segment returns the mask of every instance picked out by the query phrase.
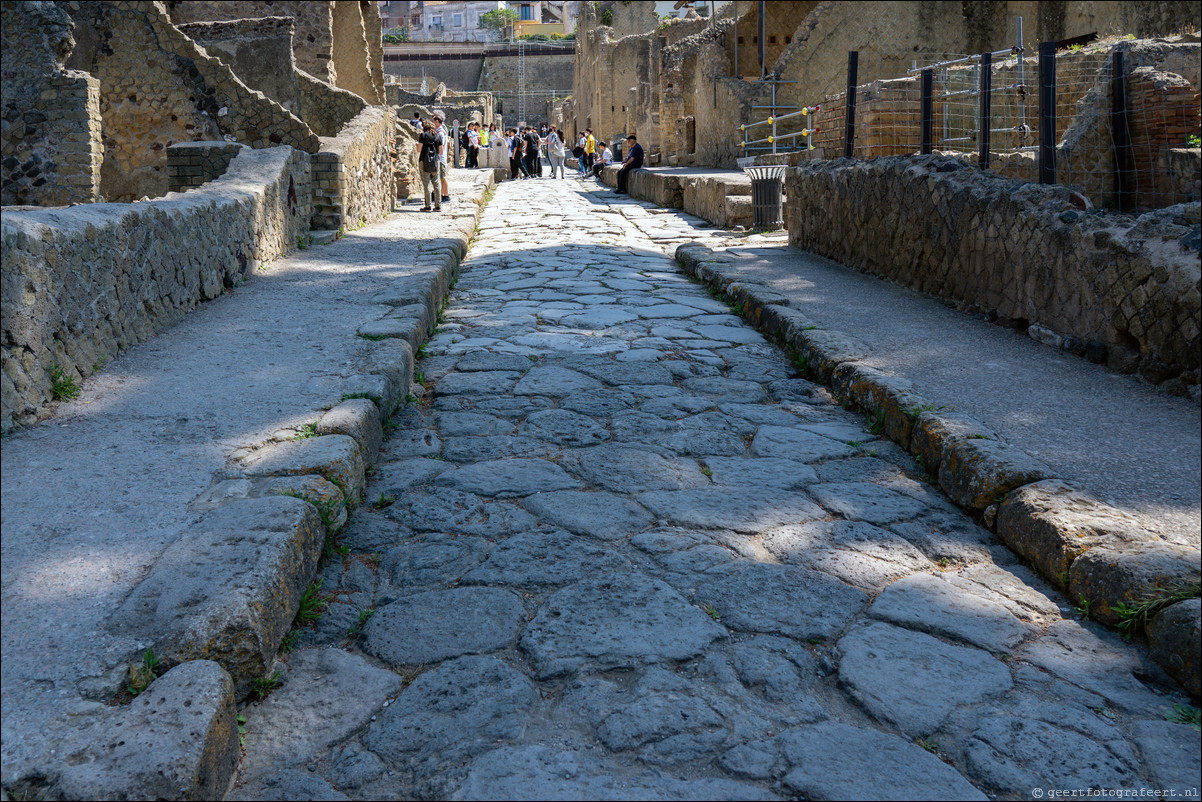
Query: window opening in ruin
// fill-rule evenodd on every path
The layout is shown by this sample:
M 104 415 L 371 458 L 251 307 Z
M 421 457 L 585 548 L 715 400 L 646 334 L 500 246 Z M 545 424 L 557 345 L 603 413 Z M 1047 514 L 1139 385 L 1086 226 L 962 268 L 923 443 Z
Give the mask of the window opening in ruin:
M 775 44 L 777 43 L 777 39 L 775 35 L 773 35 L 768 37 L 768 40 L 769 44 Z
M 744 37 L 742 36 L 738 36 L 737 39 L 738 44 L 744 44 Z
M 792 39 L 791 35 L 786 35 L 785 38 L 785 43 L 786 45 L 791 44 L 792 40 Z

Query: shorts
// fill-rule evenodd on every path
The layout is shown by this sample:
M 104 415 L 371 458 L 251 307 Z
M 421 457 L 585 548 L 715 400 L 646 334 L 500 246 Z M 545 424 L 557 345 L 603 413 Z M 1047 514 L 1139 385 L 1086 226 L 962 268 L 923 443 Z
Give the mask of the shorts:
M 439 167 L 438 176 L 440 180 L 447 180 L 448 176 L 448 163 L 443 161 L 439 161 Z

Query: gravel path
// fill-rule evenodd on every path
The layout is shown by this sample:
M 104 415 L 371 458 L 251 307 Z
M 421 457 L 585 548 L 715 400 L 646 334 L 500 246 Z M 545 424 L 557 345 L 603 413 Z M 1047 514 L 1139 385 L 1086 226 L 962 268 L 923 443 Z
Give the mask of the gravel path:
M 923 482 L 916 464 L 795 372 L 782 353 L 676 270 L 664 247 L 713 234 L 690 220 L 571 180 L 502 184 L 486 212 L 442 326 L 417 367 L 428 389 L 399 416 L 362 507 L 342 536 L 346 554 L 327 563 L 320 580 L 330 605 L 314 627 L 297 630 L 280 667 L 285 684 L 246 712 L 245 756 L 232 798 L 617 799 L 1029 798 L 1032 789 L 1198 787 L 1199 736 L 1163 717 L 1181 698 L 1157 686 L 1159 674 L 1136 649 L 1085 622 L 994 539 Z

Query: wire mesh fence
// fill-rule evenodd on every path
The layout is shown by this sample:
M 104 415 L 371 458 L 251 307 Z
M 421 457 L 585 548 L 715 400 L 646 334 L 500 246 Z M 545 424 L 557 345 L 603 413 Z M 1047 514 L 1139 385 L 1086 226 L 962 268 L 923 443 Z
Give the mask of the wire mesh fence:
M 861 159 L 932 152 L 951 155 L 1009 178 L 1064 185 L 1082 194 L 1096 206 L 1131 212 L 1159 208 L 1199 197 L 1197 145 L 1201 118 L 1198 89 L 1188 78 L 1171 70 L 1164 49 L 1150 52 L 1118 39 L 1056 49 L 1050 46 L 982 54 L 925 54 L 900 78 L 856 74 L 855 57 L 849 58 L 848 73 L 855 76 L 855 90 L 817 99 L 810 116 L 784 115 L 773 118 L 773 141 L 766 146 L 762 138 L 768 127 L 740 131 L 747 155 L 804 151 L 792 159 L 850 157 Z

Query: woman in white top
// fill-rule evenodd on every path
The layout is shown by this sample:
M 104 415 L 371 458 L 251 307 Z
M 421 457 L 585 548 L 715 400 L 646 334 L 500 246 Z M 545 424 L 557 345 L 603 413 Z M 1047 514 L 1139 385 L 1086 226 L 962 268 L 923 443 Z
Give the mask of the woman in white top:
M 551 166 L 551 178 L 564 178 L 564 172 L 565 150 L 563 141 L 559 133 L 553 125 L 550 128 L 545 140 L 548 156 Z M 555 176 L 558 168 L 559 175 Z

